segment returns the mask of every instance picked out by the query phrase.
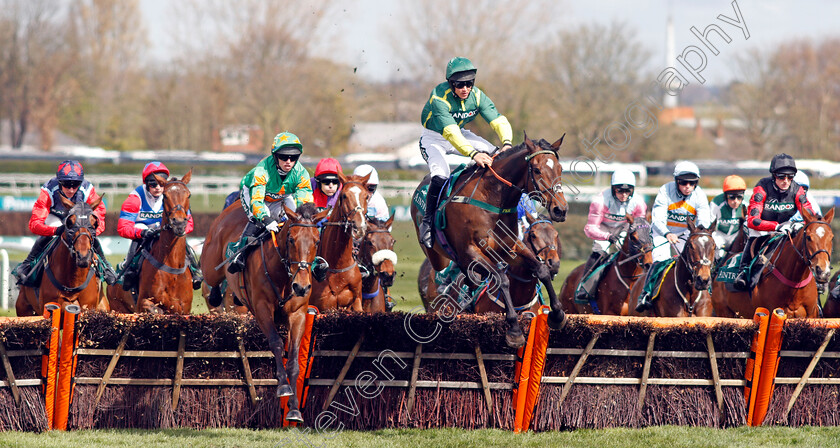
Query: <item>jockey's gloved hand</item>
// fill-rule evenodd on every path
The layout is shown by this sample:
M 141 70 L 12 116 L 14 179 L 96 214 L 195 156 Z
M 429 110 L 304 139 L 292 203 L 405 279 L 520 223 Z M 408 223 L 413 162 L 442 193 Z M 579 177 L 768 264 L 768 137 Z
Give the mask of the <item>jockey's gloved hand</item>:
M 148 238 L 156 236 L 159 232 L 159 230 L 158 229 L 146 228 L 148 229 L 143 229 L 141 232 L 141 237 L 145 239 Z
M 613 244 L 617 243 L 620 239 L 621 238 L 621 234 L 618 232 L 617 232 L 609 235 L 608 239 L 609 243 Z
M 793 224 L 791 222 L 787 222 L 783 223 L 778 223 L 775 230 L 778 232 L 790 233 L 792 230 Z
M 265 225 L 266 230 L 276 233 L 279 232 L 279 226 L 277 222 L 273 220 L 271 221 Z
M 65 226 L 63 225 L 59 225 L 55 230 L 54 236 L 60 236 L 65 230 Z

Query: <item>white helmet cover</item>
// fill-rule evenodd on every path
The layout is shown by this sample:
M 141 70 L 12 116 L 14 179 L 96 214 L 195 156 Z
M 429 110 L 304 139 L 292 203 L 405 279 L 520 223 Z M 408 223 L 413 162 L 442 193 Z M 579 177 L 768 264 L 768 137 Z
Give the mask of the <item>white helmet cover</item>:
M 628 169 L 624 168 L 617 168 L 613 173 L 611 179 L 611 186 L 620 185 L 629 185 L 635 187 L 636 185 L 635 176 L 633 172 Z
M 807 189 L 811 188 L 810 187 L 810 184 L 808 176 L 802 171 L 797 171 L 795 175 L 793 180 L 799 185 Z
M 689 175 L 695 175 L 699 180 L 700 174 L 699 169 L 696 164 L 690 161 L 683 161 L 676 164 L 674 170 L 673 176 L 677 177 Z
M 374 167 L 368 164 L 364 164 L 356 167 L 353 172 L 353 175 L 361 176 L 365 176 L 369 173 L 371 174 L 367 184 L 378 185 L 379 183 L 378 173 Z

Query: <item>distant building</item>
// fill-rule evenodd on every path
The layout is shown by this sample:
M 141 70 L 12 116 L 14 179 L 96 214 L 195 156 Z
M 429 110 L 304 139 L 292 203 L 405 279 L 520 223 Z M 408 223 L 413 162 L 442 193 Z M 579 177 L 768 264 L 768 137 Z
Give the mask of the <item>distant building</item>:
M 261 128 L 255 125 L 236 125 L 224 127 L 214 132 L 212 150 L 217 152 L 263 153 L 264 139 L 264 134 Z

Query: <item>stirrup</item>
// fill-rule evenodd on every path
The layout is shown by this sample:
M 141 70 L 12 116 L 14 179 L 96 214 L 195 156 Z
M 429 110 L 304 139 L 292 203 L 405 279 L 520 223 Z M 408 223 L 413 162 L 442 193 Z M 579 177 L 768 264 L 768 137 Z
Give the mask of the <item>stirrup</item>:
M 650 299 L 649 294 L 643 293 L 639 298 L 637 305 L 635 308 L 636 311 L 641 313 L 650 309 L 653 307 L 652 301 Z

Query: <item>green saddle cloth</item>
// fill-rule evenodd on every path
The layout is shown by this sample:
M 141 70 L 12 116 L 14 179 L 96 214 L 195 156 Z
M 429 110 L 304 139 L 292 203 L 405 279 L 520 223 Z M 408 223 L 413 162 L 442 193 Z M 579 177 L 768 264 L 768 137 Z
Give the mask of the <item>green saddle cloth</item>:
M 420 213 L 418 213 L 418 226 L 423 215 L 425 213 L 429 184 L 425 184 L 416 190 L 411 200 Z M 453 170 L 448 182 L 447 187 L 441 194 L 439 199 L 440 204 L 444 204 L 446 199 L 451 195 L 453 187 L 457 180 L 463 173 L 467 165 L 462 164 Z M 444 208 L 439 208 L 436 213 L 434 227 L 443 230 L 446 226 L 445 212 L 443 213 Z
M 585 300 L 578 299 L 578 291 L 581 291 L 583 286 L 587 280 L 597 275 L 599 279 L 605 272 L 606 267 L 610 265 L 618 256 L 618 251 L 605 258 L 605 261 L 601 262 L 592 269 L 589 274 L 582 278 L 580 280 L 576 288 L 575 297 L 575 303 L 586 305 L 594 298 L 590 292 L 587 292 Z M 593 285 L 593 290 L 597 289 L 597 283 Z
M 661 284 L 667 271 L 676 263 L 677 259 L 671 259 L 662 261 L 654 262 L 650 268 L 646 283 L 643 288 L 644 292 L 648 293 L 652 301 L 658 296 L 661 289 Z
M 32 287 L 39 287 L 41 276 L 44 271 L 44 264 L 45 260 L 53 251 L 59 242 L 59 237 L 54 236 L 50 242 L 48 242 L 44 250 L 33 259 L 30 265 L 30 272 L 29 274 L 23 283 L 23 286 Z

